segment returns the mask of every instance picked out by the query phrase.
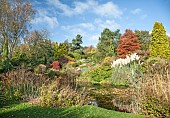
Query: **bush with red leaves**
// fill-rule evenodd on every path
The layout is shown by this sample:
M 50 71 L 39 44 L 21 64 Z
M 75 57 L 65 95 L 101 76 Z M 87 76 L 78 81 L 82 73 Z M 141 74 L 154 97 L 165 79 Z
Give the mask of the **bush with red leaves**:
M 132 30 L 126 29 L 125 33 L 120 37 L 118 47 L 117 46 L 118 56 L 121 58 L 126 58 L 126 55 L 130 54 L 134 52 L 135 52 L 140 49 L 140 46 L 139 41 L 136 34 L 131 31 Z
M 54 69 L 59 70 L 60 68 L 60 63 L 58 61 L 54 61 L 50 66 Z

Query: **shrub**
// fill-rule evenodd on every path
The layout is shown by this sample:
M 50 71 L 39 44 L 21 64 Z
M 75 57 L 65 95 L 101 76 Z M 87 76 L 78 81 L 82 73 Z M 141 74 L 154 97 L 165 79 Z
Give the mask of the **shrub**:
M 38 65 L 34 70 L 34 72 L 37 74 L 44 74 L 46 71 L 46 66 L 42 64 Z
M 1 61 L 0 64 L 0 73 L 9 71 L 10 70 L 14 67 L 13 66 L 8 58 L 7 60 Z
M 78 60 L 82 59 L 82 55 L 78 53 L 73 53 L 74 58 L 77 60 Z
M 111 66 L 98 66 L 86 72 L 85 76 L 88 76 L 92 81 L 97 82 L 101 82 L 103 80 L 109 80 L 110 81 L 112 75 L 112 71 Z
M 56 78 L 54 77 L 59 77 L 60 73 L 61 75 L 60 71 L 56 70 L 52 68 L 53 69 L 49 69 L 48 72 L 48 77 L 52 79 Z
M 58 70 L 60 69 L 60 63 L 58 61 L 54 61 L 51 65 L 52 68 Z
M 102 62 L 101 64 L 103 65 L 107 65 L 108 66 L 112 63 L 115 58 L 116 57 L 105 57 Z

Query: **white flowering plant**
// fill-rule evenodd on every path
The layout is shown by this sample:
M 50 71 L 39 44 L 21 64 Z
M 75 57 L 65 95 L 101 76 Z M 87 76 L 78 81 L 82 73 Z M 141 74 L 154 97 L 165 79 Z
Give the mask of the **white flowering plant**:
M 142 72 L 140 68 L 140 57 L 136 54 L 138 53 L 134 53 L 130 55 L 126 55 L 126 58 L 122 59 L 123 58 L 120 58 L 112 62 L 111 66 L 113 70 L 112 79 L 113 84 L 118 85 L 129 85 L 136 86 L 137 76 L 141 76 L 139 75 L 143 73 Z
M 125 59 L 120 58 L 114 61 L 113 62 L 111 65 L 112 69 L 113 68 L 117 66 L 121 67 L 125 65 L 129 64 L 134 61 L 137 60 L 135 61 L 139 61 L 140 57 L 136 54 L 138 53 L 134 53 L 129 56 L 129 54 L 128 56 L 127 54 Z

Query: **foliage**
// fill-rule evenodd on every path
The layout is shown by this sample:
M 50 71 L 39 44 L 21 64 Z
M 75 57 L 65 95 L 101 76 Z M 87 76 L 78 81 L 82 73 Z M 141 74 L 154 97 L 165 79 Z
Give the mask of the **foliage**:
M 130 30 L 127 29 L 124 34 L 120 37 L 119 42 L 117 49 L 119 57 L 121 58 L 125 58 L 126 56 L 127 55 L 132 53 L 135 52 L 135 51 L 140 49 L 140 47 L 138 39 L 135 33 L 134 33 Z
M 54 47 L 54 54 L 55 60 L 59 60 L 62 56 L 67 55 L 68 55 L 68 53 L 69 49 L 67 44 L 65 43 L 61 43 L 58 45 L 57 41 L 54 45 L 55 49 Z
M 88 95 L 86 91 L 85 90 L 84 88 L 81 92 L 76 89 L 74 89 L 69 86 L 61 88 L 60 89 L 57 85 L 56 87 L 56 82 L 54 81 L 55 82 L 51 82 L 53 83 L 47 86 L 43 86 L 41 89 L 41 94 L 40 98 L 41 102 L 41 105 L 45 106 L 58 107 L 63 107 L 77 105 L 82 105 L 87 104 L 88 98 L 87 100 Z
M 61 72 L 57 70 L 52 68 L 53 69 L 49 69 L 48 72 L 48 76 L 50 79 L 54 79 L 56 77 L 60 77 L 58 76 L 62 73 Z
M 11 100 L 13 101 L 18 100 L 22 100 L 26 101 L 36 97 L 39 95 L 39 89 L 43 84 L 47 84 L 49 81 L 48 82 L 48 77 L 36 75 L 33 73 L 29 71 L 27 71 L 23 69 L 17 69 L 19 70 L 15 70 L 9 71 L 0 75 L 1 80 L 0 81 L 2 84 L 3 89 L 4 87 L 4 96 L 5 96 L 7 100 Z
M 24 53 L 17 53 L 13 56 L 12 57 L 11 59 L 10 59 L 13 66 L 20 66 L 28 64 L 29 62 L 30 61 L 28 56 Z
M 88 76 L 91 80 L 92 81 L 96 82 L 100 82 L 104 80 L 110 80 L 112 75 L 112 70 L 110 64 L 109 66 L 105 65 L 100 65 L 102 66 L 98 66 L 94 68 L 89 70 L 89 71 L 86 72 L 84 76 Z
M 92 47 L 94 46 L 88 46 L 90 47 L 85 47 L 83 51 L 85 55 L 85 58 L 93 60 L 94 59 L 94 55 L 96 52 L 96 48 Z
M 58 70 L 60 69 L 60 63 L 57 61 L 55 61 L 50 65 L 53 69 Z
M 141 30 L 142 31 L 138 30 L 136 30 L 134 31 L 138 38 L 140 46 L 140 49 L 145 51 L 149 50 L 149 46 L 151 39 L 151 34 L 150 36 L 149 31 Z
M 168 103 L 164 103 L 162 100 L 162 99 L 152 97 L 151 95 L 150 97 L 144 98 L 145 101 L 141 103 L 143 107 L 142 108 L 143 111 L 142 112 L 146 115 L 150 116 L 150 117 L 152 116 L 157 117 L 161 117 L 168 118 L 170 115 L 169 108 L 170 110 L 170 105 Z
M 96 57 L 98 60 L 102 60 L 104 57 L 109 56 L 114 56 L 115 54 L 115 46 L 114 48 L 115 44 L 115 40 L 113 39 L 117 39 L 119 36 L 120 35 L 119 30 L 118 30 L 114 32 L 111 31 L 107 28 L 105 28 L 101 34 L 101 37 L 99 39 L 99 43 L 97 45 L 97 52 Z
M 10 70 L 14 67 L 13 66 L 10 61 L 11 60 L 7 59 L 5 60 L 0 62 L 0 73 L 9 71 Z
M 133 54 L 129 56 L 127 54 L 125 59 L 120 58 L 114 61 L 113 62 L 111 66 L 113 68 L 112 79 L 113 84 L 117 85 L 121 85 L 121 84 L 125 85 L 129 85 L 135 87 L 139 87 L 138 83 L 140 78 L 139 78 L 142 74 L 143 72 L 141 70 L 141 66 L 138 62 L 140 58 L 136 53 L 133 53 Z
M 46 71 L 47 67 L 45 65 L 41 64 L 37 66 L 34 70 L 35 73 L 38 74 L 44 74 Z
M 150 51 L 150 56 L 153 57 L 159 57 L 167 59 L 170 59 L 170 48 L 167 35 L 166 36 L 166 31 L 163 25 L 161 24 L 163 23 L 155 22 L 152 32 L 152 37 L 151 42 L 149 47 Z
M 72 54 L 76 60 L 78 60 L 82 59 L 83 55 L 82 55 L 78 53 L 74 53 Z
M 116 57 L 105 57 L 102 62 L 101 65 L 110 66 L 110 65 L 113 61 L 115 58 Z
M 141 88 L 139 94 L 138 94 L 141 100 L 141 108 L 142 112 L 146 115 L 153 115 L 156 117 L 169 117 L 170 115 L 170 110 L 169 112 L 170 106 L 170 83 L 169 77 L 170 68 L 170 64 L 169 60 L 162 59 L 158 58 L 150 58 L 144 62 L 144 66 L 147 68 L 145 69 L 150 71 L 145 71 L 145 75 L 141 85 Z
M 82 38 L 83 37 L 79 34 L 78 34 L 75 39 L 72 40 L 72 44 L 71 51 L 74 51 L 72 52 L 76 51 L 80 51 L 81 52 L 80 55 L 82 52 L 82 48 L 81 44 L 83 43 Z
M 0 15 L 1 13 L 0 22 L 0 34 L 3 38 L 3 45 L 2 54 L 4 59 L 10 57 L 11 57 L 14 47 L 17 46 L 20 41 L 20 37 L 25 35 L 24 34 L 28 32 L 28 27 L 29 23 L 34 15 L 35 11 L 34 11 L 30 2 L 23 2 L 23 0 L 17 0 L 11 1 L 5 0 L 1 0 L 0 3 Z M 10 55 L 8 55 L 9 53 L 10 51 Z
M 32 66 L 36 66 L 40 64 L 50 64 L 51 61 L 53 61 L 54 50 L 52 44 L 50 40 L 48 40 L 48 32 L 45 30 L 40 31 L 34 30 L 36 31 L 33 31 L 26 36 L 24 40 L 24 43 L 28 45 L 27 47 L 28 49 L 26 50 L 29 50 L 28 55 L 30 55 L 31 61 L 32 62 L 30 62 Z M 23 51 L 21 50 L 20 50 L 21 52 Z

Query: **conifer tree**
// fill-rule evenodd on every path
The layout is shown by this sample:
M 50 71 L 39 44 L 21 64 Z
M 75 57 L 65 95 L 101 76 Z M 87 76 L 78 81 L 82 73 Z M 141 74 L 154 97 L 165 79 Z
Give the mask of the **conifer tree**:
M 118 56 L 121 58 L 125 58 L 126 56 L 127 55 L 132 53 L 140 49 L 140 46 L 139 41 L 136 34 L 131 31 L 132 30 L 127 29 L 125 32 L 120 38 L 118 42 L 119 42 L 117 49 L 118 53 Z
M 101 60 L 107 56 L 113 56 L 117 55 L 114 53 L 116 53 L 115 51 L 116 43 L 115 41 L 114 43 L 115 39 L 119 39 L 120 35 L 119 30 L 114 31 L 114 32 L 107 28 L 105 28 L 101 34 L 101 37 L 99 37 L 99 41 L 97 45 L 97 52 L 96 56 L 98 60 Z
M 163 58 L 170 59 L 170 48 L 167 35 L 166 36 L 166 31 L 163 25 L 161 24 L 163 23 L 155 22 L 152 32 L 152 35 L 151 42 L 149 47 L 150 51 L 150 56 L 153 57 L 158 57 Z

